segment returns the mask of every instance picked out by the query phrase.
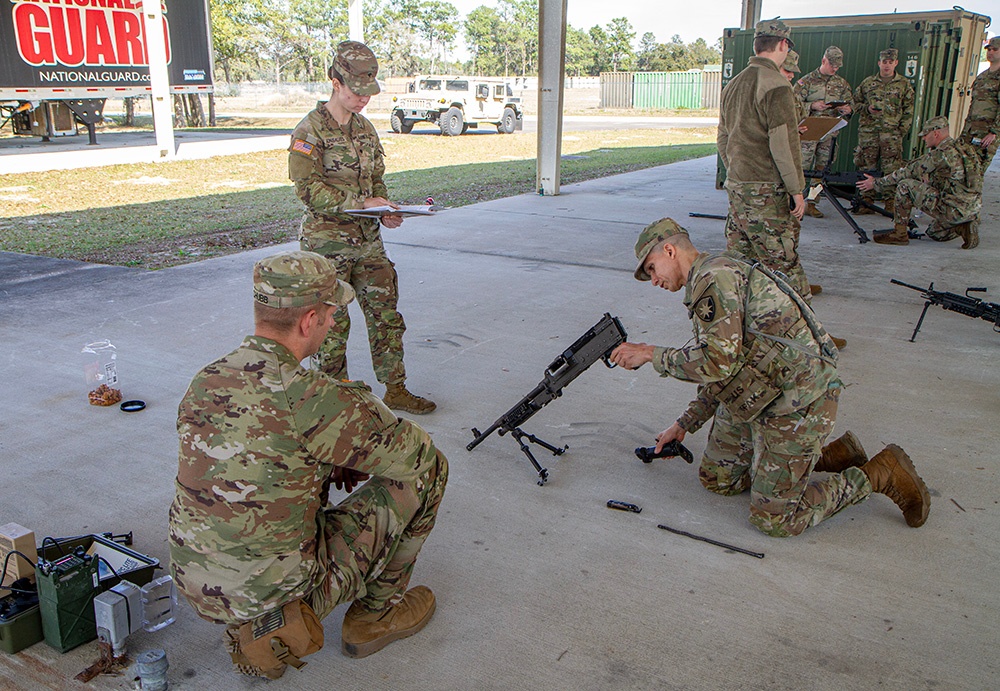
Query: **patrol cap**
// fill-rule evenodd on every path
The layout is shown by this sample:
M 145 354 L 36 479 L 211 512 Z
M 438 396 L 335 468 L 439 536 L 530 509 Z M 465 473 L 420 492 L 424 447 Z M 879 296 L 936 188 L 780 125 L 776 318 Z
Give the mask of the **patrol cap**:
M 780 68 L 793 73 L 800 73 L 801 71 L 799 67 L 799 54 L 793 50 L 789 50 L 785 60 Z
M 254 299 L 264 305 L 277 308 L 288 308 L 309 306 L 321 303 L 336 306 L 345 306 L 355 298 L 355 292 L 351 285 L 339 280 L 333 263 L 321 255 L 306 251 L 297 250 L 279 253 L 258 261 L 254 267 Z
M 636 279 L 642 281 L 649 281 L 650 277 L 644 269 L 644 263 L 650 252 L 662 241 L 673 236 L 680 235 L 688 236 L 687 231 L 680 226 L 672 218 L 663 218 L 645 227 L 639 236 L 635 246 L 635 254 L 638 260 L 638 266 L 634 273 Z
M 824 56 L 832 67 L 838 68 L 843 66 L 843 52 L 838 46 L 830 46 L 824 51 Z
M 986 43 L 986 47 L 994 49 L 1000 49 L 1000 36 L 994 36 Z
M 884 50 L 879 53 L 880 60 L 887 60 L 889 61 L 898 60 L 898 50 L 895 48 L 889 48 Z
M 356 41 L 345 41 L 338 44 L 333 67 L 339 72 L 350 91 L 358 95 L 367 96 L 378 94 L 380 90 L 376 77 L 378 70 L 378 61 L 371 49 L 364 44 Z
M 922 137 L 937 129 L 948 129 L 950 125 L 947 119 L 942 116 L 935 116 L 925 122 L 923 128 L 919 131 L 918 136 Z
M 794 42 L 790 39 L 791 29 L 777 17 L 775 18 L 758 22 L 755 27 L 754 38 L 765 36 L 772 36 L 782 38 L 787 40 L 790 48 L 794 48 Z

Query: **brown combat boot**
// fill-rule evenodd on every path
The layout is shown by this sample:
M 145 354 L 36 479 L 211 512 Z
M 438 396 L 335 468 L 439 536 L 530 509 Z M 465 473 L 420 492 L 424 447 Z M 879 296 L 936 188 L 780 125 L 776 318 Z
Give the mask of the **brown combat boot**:
M 822 293 L 822 286 L 817 284 L 810 284 L 809 286 L 810 290 L 810 294 L 814 296 Z
M 909 238 L 906 224 L 896 223 L 893 230 L 877 231 L 873 232 L 873 241 L 878 244 L 899 245 L 909 245 Z
M 870 208 L 863 205 L 859 205 L 857 209 L 851 212 L 855 215 L 869 215 L 877 213 Z M 864 201 L 870 203 L 874 203 L 874 200 L 865 198 Z
M 287 668 L 287 664 L 281 663 L 276 667 L 266 670 L 251 664 L 240 648 L 239 625 L 228 625 L 224 632 L 223 638 L 224 646 L 231 657 L 235 670 L 245 675 L 253 677 L 261 677 L 271 680 L 279 679 Z
M 979 223 L 977 219 L 956 226 L 955 230 L 963 240 L 962 249 L 972 249 L 978 246 L 979 242 L 978 228 Z
M 930 495 L 924 482 L 918 475 L 908 455 L 898 445 L 890 444 L 860 468 L 869 478 L 874 492 L 884 494 L 892 499 L 902 511 L 907 524 L 911 527 L 920 527 L 926 522 L 930 506 Z
M 387 407 L 395 410 L 399 410 L 415 414 L 424 414 L 432 412 L 436 409 L 436 404 L 428 399 L 413 394 L 406 389 L 403 383 L 387 385 L 387 389 L 383 401 Z
M 809 201 L 805 211 L 805 215 L 816 218 L 824 218 L 825 214 L 818 210 L 814 201 Z
M 894 213 L 895 209 L 895 202 L 894 198 L 889 198 L 884 201 L 884 210 L 890 213 Z
M 342 630 L 342 650 L 345 655 L 354 658 L 362 658 L 377 652 L 390 643 L 417 633 L 425 626 L 432 616 L 437 605 L 432 591 L 424 586 L 418 586 L 406 592 L 400 603 L 380 612 L 370 612 L 361 607 L 358 601 L 354 602 L 345 615 Z
M 846 347 L 847 343 L 846 339 L 842 339 L 831 335 L 831 339 L 834 343 L 838 350 L 842 350 Z
M 852 432 L 848 431 L 839 438 L 823 447 L 821 456 L 814 467 L 815 471 L 835 473 L 839 473 L 848 468 L 862 466 L 867 462 L 868 458 L 860 442 Z

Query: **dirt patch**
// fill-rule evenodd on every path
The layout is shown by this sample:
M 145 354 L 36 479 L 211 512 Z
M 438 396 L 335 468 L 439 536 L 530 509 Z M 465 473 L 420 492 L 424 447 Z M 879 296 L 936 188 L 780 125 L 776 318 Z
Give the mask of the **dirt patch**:
M 286 243 L 296 239 L 300 223 L 298 219 L 249 225 L 239 229 L 204 233 L 106 248 L 76 257 L 83 261 L 104 264 L 125 266 L 149 269 L 159 269 L 258 248 Z

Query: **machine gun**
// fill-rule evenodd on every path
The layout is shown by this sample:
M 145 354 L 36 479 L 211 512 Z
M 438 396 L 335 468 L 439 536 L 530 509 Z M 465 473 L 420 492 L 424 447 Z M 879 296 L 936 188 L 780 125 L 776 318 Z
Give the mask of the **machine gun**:
M 806 170 L 803 175 L 807 178 L 820 179 L 822 182 L 820 195 L 826 198 L 859 237 L 859 243 L 863 244 L 870 241 L 866 231 L 861 228 L 845 207 L 840 204 L 837 198 L 850 200 L 849 211 L 854 212 L 863 207 L 867 208 L 885 217 L 892 219 L 894 214 L 881 207 L 866 201 L 861 195 L 856 186 L 867 175 L 880 178 L 883 174 L 878 170 L 834 172 L 830 171 Z M 916 223 L 912 220 L 908 220 L 908 233 L 910 238 L 917 238 L 922 235 L 916 232 Z
M 554 399 L 562 395 L 562 389 L 597 361 L 602 359 L 607 367 L 614 367 L 609 358 L 614 348 L 627 340 L 627 333 L 617 318 L 605 313 L 600 321 L 578 339 L 546 368 L 543 379 L 535 388 L 483 432 L 473 427 L 474 440 L 465 447 L 471 451 L 492 433 L 498 430 L 501 436 L 508 432 L 517 440 L 522 451 L 538 473 L 540 486 L 546 482 L 549 472 L 538 463 L 524 439 L 543 447 L 557 456 L 565 452 L 569 446 L 557 447 L 523 431 L 520 426 L 537 412 Z
M 957 312 L 973 318 L 979 318 L 993 323 L 993 330 L 1000 334 L 1000 304 L 985 301 L 969 295 L 970 292 L 988 292 L 986 287 L 967 287 L 965 296 L 958 295 L 950 292 L 942 292 L 933 290 L 933 281 L 927 289 L 892 279 L 891 283 L 921 292 L 926 301 L 913 333 L 909 341 L 913 342 L 922 325 L 927 309 L 932 305 L 940 305 L 946 310 Z

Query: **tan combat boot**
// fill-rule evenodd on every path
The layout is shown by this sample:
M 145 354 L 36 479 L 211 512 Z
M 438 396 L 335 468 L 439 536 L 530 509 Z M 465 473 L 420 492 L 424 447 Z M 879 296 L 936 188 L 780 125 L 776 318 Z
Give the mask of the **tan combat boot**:
M 839 351 L 846 347 L 847 343 L 846 339 L 842 339 L 831 335 L 830 337 Z
M 858 209 L 851 211 L 855 215 L 869 215 L 877 213 L 870 208 L 866 206 L 862 205 L 858 205 Z M 865 198 L 862 200 L 870 204 L 874 204 L 874 199 Z
M 930 506 L 930 495 L 924 482 L 917 474 L 910 458 L 901 448 L 890 443 L 884 450 L 880 452 L 860 468 L 869 478 L 874 492 L 884 494 L 892 499 L 902 511 L 907 524 L 911 527 L 920 527 L 926 522 Z
M 906 224 L 896 223 L 893 230 L 877 231 L 873 232 L 873 241 L 878 244 L 899 245 L 909 245 L 908 229 Z
M 963 240 L 962 249 L 972 249 L 978 246 L 979 242 L 978 228 L 979 224 L 978 218 L 956 226 L 955 230 Z
M 894 213 L 895 209 L 895 202 L 894 198 L 889 198 L 884 201 L 884 210 L 890 213 Z
M 260 667 L 252 665 L 240 648 L 239 625 L 229 625 L 224 632 L 223 638 L 224 646 L 231 657 L 235 670 L 245 675 L 255 677 L 261 677 L 272 680 L 280 678 L 287 668 L 287 664 L 281 663 L 275 667 L 265 670 Z
M 805 211 L 805 215 L 816 218 L 822 218 L 826 216 L 822 212 L 818 210 L 814 201 L 809 201 Z
M 825 446 L 822 450 L 821 456 L 814 467 L 815 471 L 835 473 L 839 473 L 848 468 L 862 466 L 867 462 L 868 458 L 860 442 L 852 432 L 848 431 L 839 438 Z
M 345 655 L 354 658 L 362 658 L 377 652 L 390 643 L 417 633 L 426 625 L 435 611 L 436 603 L 433 593 L 428 587 L 418 586 L 406 592 L 400 603 L 380 612 L 370 612 L 361 607 L 358 601 L 354 602 L 345 615 L 342 630 L 342 650 Z
M 810 290 L 810 294 L 814 296 L 822 293 L 822 286 L 817 284 L 810 284 L 809 286 Z
M 395 410 L 399 410 L 415 414 L 424 414 L 432 412 L 436 409 L 436 404 L 428 399 L 413 394 L 406 389 L 403 383 L 397 384 L 388 384 L 386 392 L 383 401 L 387 407 Z

